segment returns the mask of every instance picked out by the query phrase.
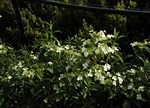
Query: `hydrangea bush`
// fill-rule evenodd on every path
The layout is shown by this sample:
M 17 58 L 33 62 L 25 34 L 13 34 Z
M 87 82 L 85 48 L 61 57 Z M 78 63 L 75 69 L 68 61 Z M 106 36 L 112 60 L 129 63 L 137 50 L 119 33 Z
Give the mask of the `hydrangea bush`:
M 67 40 L 69 41 L 63 42 L 59 41 L 54 37 L 54 33 L 52 29 L 52 25 L 49 23 L 49 32 L 43 33 L 43 37 L 41 39 L 35 40 L 34 46 L 27 48 L 23 48 L 19 50 L 16 50 L 1 42 L 0 43 L 0 67 L 1 65 L 0 72 L 0 103 L 1 107 L 10 108 L 31 108 L 66 107 L 93 107 L 112 108 L 117 107 L 122 108 L 148 107 L 150 103 L 150 82 L 149 84 L 150 78 L 150 63 L 142 51 L 141 52 L 143 56 L 137 56 L 143 60 L 137 58 L 137 63 L 141 62 L 140 66 L 135 64 L 131 64 L 124 62 L 124 58 L 121 53 L 121 48 L 120 50 L 119 45 L 116 41 L 118 40 L 118 33 L 111 34 L 107 34 L 106 31 L 100 30 L 99 32 L 95 31 L 92 27 L 88 27 L 84 21 L 84 26 L 76 36 Z M 149 48 L 150 42 L 146 41 L 143 43 L 131 43 L 134 50 L 139 52 L 134 55 L 141 55 L 139 50 L 145 50 L 149 54 Z

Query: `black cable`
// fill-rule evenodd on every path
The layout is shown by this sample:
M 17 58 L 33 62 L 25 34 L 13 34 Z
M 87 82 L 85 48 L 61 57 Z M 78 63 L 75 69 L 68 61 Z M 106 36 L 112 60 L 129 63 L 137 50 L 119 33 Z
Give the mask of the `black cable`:
M 133 15 L 142 16 L 150 16 L 150 11 L 140 10 L 122 10 L 110 8 L 95 7 L 87 5 L 82 6 L 84 5 L 80 5 L 67 3 L 62 2 L 53 0 L 32 0 L 32 2 L 41 3 L 49 4 L 62 7 L 65 8 L 69 8 L 79 10 L 90 11 L 102 13 L 118 14 L 125 15 L 131 15 L 135 16 Z

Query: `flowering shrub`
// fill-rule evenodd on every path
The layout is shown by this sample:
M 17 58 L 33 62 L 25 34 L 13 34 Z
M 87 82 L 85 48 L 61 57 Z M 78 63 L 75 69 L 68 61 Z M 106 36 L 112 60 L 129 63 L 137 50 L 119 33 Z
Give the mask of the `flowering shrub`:
M 122 107 L 127 108 L 127 106 L 136 107 L 148 107 L 150 100 L 150 91 L 149 84 L 150 77 L 149 75 L 150 63 L 148 59 L 144 58 L 143 61 L 144 64 L 139 66 L 125 63 L 119 47 L 119 44 L 115 42 L 118 38 L 118 34 L 114 32 L 114 35 L 108 34 L 104 31 L 96 32 L 84 22 L 84 26 L 80 33 L 74 37 L 63 43 L 59 41 L 54 37 L 54 32 L 52 31 L 52 27 L 51 23 L 49 33 L 46 32 L 40 40 L 36 40 L 34 46 L 32 46 L 30 51 L 23 48 L 17 51 L 5 44 L 0 43 L 0 66 L 3 68 L 0 68 L 0 96 L 1 98 L 0 103 L 1 107 L 20 108 L 29 107 L 34 108 L 41 107 L 45 108 L 52 107 L 78 107 L 79 105 L 82 107 L 100 107 L 104 108 L 109 107 Z M 134 47 L 136 46 L 135 51 L 140 48 L 139 44 L 132 43 L 131 45 Z M 148 41 L 147 44 L 143 44 L 142 47 L 150 43 Z M 145 47 L 149 49 L 149 46 Z

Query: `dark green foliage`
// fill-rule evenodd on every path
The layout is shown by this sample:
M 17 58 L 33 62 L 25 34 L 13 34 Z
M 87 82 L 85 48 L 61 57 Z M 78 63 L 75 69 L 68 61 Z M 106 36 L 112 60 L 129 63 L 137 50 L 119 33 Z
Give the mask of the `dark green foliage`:
M 45 4 L 41 4 L 37 3 L 19 0 L 19 5 L 21 9 L 22 17 L 24 24 L 25 30 L 25 34 L 27 37 L 29 41 L 34 41 L 33 40 L 41 35 L 43 28 L 48 29 L 44 26 L 43 21 L 49 22 L 51 20 L 55 23 L 54 28 L 54 29 L 58 29 L 62 32 L 55 35 L 60 38 L 59 39 L 63 40 L 67 39 L 68 36 L 72 36 L 77 33 L 79 28 L 81 28 L 82 23 L 82 19 L 85 19 L 88 24 L 92 24 L 96 31 L 100 30 L 98 29 L 105 30 L 109 33 L 113 32 L 115 27 L 120 33 L 121 36 L 122 34 L 127 36 L 127 38 L 125 38 L 120 42 L 122 46 L 126 46 L 128 41 L 138 40 L 142 40 L 145 38 L 149 38 L 149 28 L 150 22 L 148 17 L 128 16 L 119 15 L 103 14 L 96 12 L 91 12 L 81 11 L 66 9 L 49 5 Z M 7 40 L 11 40 L 8 42 L 17 43 L 22 43 L 21 38 L 18 33 L 18 28 L 14 13 L 12 9 L 11 2 L 10 0 L 5 0 L 7 1 L 1 1 L 5 3 L 1 6 L 1 13 L 3 17 L 2 16 L 1 23 L 1 37 Z M 83 5 L 87 4 L 95 6 L 114 8 L 121 9 L 140 9 L 148 8 L 148 5 L 149 1 L 145 1 L 143 2 L 137 0 L 131 1 L 133 0 L 98 0 L 94 1 L 90 0 L 60 0 L 63 2 L 79 4 L 83 4 Z

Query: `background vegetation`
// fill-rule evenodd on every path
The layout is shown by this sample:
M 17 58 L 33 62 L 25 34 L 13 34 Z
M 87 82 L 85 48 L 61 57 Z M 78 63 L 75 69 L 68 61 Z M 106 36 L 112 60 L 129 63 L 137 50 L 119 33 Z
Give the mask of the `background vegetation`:
M 25 31 L 24 35 L 28 39 L 25 41 L 20 35 L 11 0 L 0 0 L 0 39 L 1 37 L 0 46 L 0 108 L 36 108 L 71 107 L 78 107 L 93 108 L 97 107 L 104 108 L 150 108 L 150 60 L 149 62 L 150 48 L 149 36 L 150 22 L 149 17 L 137 16 L 130 16 L 111 14 L 104 14 L 96 12 L 91 12 L 67 9 L 62 8 L 45 4 L 34 3 L 34 2 L 18 0 L 21 15 Z M 62 2 L 79 4 L 82 5 L 90 5 L 109 8 L 124 9 L 149 9 L 149 1 L 131 0 L 71 0 L 61 0 Z

